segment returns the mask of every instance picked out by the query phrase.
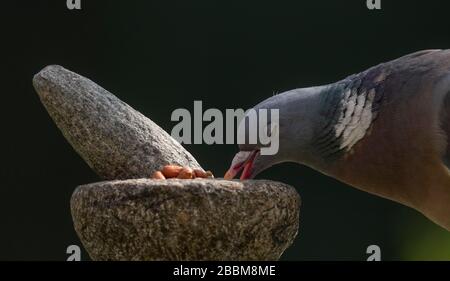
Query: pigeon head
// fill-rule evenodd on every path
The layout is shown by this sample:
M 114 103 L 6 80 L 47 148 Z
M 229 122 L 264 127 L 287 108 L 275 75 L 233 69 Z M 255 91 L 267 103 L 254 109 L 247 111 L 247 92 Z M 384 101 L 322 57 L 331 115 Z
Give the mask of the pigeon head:
M 240 178 L 241 180 L 253 178 L 261 172 L 276 164 L 284 162 L 291 162 L 308 163 L 313 156 L 310 147 L 313 137 L 318 119 L 320 103 L 320 94 L 323 87 L 314 87 L 310 88 L 298 89 L 286 92 L 270 97 L 246 112 L 245 116 L 239 124 L 238 129 L 239 152 L 235 155 L 229 168 L 224 177 L 226 179 L 232 179 L 242 172 Z

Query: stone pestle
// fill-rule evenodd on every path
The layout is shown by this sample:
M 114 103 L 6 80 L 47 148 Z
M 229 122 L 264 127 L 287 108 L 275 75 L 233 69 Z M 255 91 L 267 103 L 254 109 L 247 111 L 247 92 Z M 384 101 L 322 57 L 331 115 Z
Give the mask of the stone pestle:
M 139 178 L 150 177 L 152 173 L 167 164 L 177 164 L 194 168 L 201 168 L 193 156 L 168 134 L 152 121 L 92 81 L 60 66 L 53 65 L 45 68 L 34 76 L 33 83 L 41 101 L 54 121 L 65 137 L 82 158 L 101 178 L 106 180 Z

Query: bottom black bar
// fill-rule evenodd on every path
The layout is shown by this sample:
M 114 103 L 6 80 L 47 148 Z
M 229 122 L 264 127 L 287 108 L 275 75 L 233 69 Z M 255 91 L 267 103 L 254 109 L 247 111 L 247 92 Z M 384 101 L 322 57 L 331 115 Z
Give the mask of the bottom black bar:
M 372 279 L 383 280 L 397 275 L 402 278 L 413 277 L 423 277 L 427 278 L 442 273 L 444 277 L 450 268 L 450 262 L 0 262 L 0 276 L 29 277 L 46 277 L 59 276 L 58 280 L 65 280 L 64 276 L 81 280 L 98 275 L 103 278 L 109 277 L 122 278 L 126 280 L 134 276 L 142 276 L 141 280 L 303 280 L 310 280 L 305 277 L 367 280 Z M 60 269 L 64 272 L 63 276 L 56 274 Z

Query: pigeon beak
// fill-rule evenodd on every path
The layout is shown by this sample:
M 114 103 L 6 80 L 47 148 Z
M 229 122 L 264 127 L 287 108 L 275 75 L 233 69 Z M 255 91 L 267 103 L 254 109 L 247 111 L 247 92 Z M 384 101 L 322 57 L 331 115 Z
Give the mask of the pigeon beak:
M 237 165 L 232 167 L 225 173 L 224 178 L 226 180 L 230 180 L 234 178 L 240 171 L 242 168 L 242 164 L 241 162 L 239 168 Z
M 256 157 L 259 152 L 259 150 L 253 150 L 244 161 L 241 161 L 236 164 L 232 165 L 232 167 L 225 173 L 224 178 L 224 179 L 228 180 L 233 179 L 242 169 L 243 171 L 240 180 L 243 180 L 251 178 L 253 170 L 253 167 L 254 161 Z

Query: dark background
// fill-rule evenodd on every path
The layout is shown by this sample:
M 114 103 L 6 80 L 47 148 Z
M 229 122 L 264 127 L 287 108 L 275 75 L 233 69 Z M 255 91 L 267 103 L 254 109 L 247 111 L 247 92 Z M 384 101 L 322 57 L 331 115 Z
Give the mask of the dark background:
M 44 109 L 32 87 L 31 77 L 46 65 L 58 64 L 92 79 L 147 116 L 169 132 L 175 124 L 169 120 L 172 110 L 182 107 L 192 110 L 194 100 L 202 100 L 205 108 L 248 108 L 276 92 L 333 82 L 378 63 L 421 49 L 450 47 L 450 26 L 447 1 L 382 1 L 382 11 L 368 11 L 365 0 L 343 1 L 211 1 L 82 1 L 83 11 L 68 11 L 65 0 L 41 1 L 20 1 L 1 4 L 1 111 L 2 116 L 0 202 L 0 260 L 66 260 L 65 248 L 71 244 L 81 245 L 73 228 L 69 207 L 70 196 L 77 185 L 99 180 L 65 140 Z M 283 181 L 296 187 L 302 198 L 300 231 L 295 243 L 283 255 L 282 260 L 366 260 L 366 247 L 374 243 L 380 246 L 384 260 L 423 259 L 450 259 L 450 235 L 418 213 L 405 207 L 346 186 L 313 170 L 293 164 L 282 164 L 265 172 L 257 177 Z M 223 174 L 237 149 L 232 145 L 186 145 L 188 149 L 203 166 L 214 171 L 216 175 Z M 89 259 L 84 250 L 82 259 Z

